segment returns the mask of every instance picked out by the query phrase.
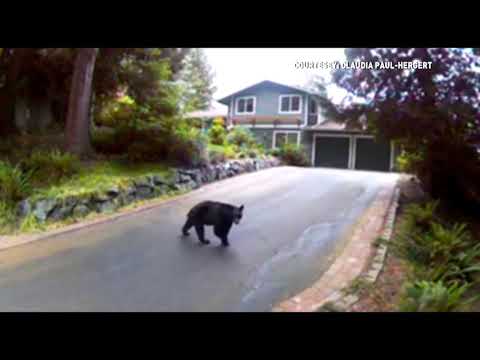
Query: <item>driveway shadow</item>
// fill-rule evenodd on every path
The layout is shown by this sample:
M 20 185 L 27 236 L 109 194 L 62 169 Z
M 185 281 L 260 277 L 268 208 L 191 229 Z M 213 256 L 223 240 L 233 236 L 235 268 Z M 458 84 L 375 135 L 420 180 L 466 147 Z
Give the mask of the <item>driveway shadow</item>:
M 176 238 L 179 243 L 182 251 L 190 255 L 195 255 L 199 257 L 204 257 L 206 261 L 231 261 L 236 259 L 237 255 L 233 244 L 228 247 L 222 246 L 219 239 L 213 238 L 209 238 L 211 244 L 201 244 L 198 240 L 195 234 L 190 234 L 190 236 L 186 236 L 180 235 Z

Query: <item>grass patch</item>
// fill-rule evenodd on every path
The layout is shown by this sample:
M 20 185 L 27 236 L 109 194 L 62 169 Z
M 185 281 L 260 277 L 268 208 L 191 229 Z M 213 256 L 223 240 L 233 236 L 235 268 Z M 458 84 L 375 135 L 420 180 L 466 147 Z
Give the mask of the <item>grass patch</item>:
M 168 177 L 172 174 L 166 164 L 153 164 L 149 163 L 133 165 L 129 162 L 116 161 L 95 163 L 84 167 L 79 173 L 64 181 L 57 185 L 35 190 L 32 195 L 33 200 L 46 197 L 64 198 L 70 196 L 80 196 L 90 194 L 94 192 L 103 192 L 115 186 L 122 187 L 126 186 L 130 183 L 132 179 L 142 176 L 153 175 L 161 175 Z
M 9 233 L 13 231 L 15 226 L 15 212 L 13 206 L 5 202 L 1 201 L 0 202 L 0 235 Z
M 18 230 L 19 233 L 31 233 L 38 232 L 46 230 L 46 225 L 39 222 L 33 214 L 29 214 L 21 223 Z

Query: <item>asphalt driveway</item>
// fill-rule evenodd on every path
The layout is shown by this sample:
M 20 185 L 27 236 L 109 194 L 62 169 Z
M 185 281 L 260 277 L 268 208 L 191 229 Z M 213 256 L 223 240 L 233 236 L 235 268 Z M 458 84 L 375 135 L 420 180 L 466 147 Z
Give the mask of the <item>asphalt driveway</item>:
M 368 208 L 380 188 L 395 185 L 397 174 L 313 168 L 280 167 L 247 174 L 209 185 L 151 210 L 61 236 L 28 244 L 0 252 L 0 311 L 268 311 L 277 303 L 307 287 L 318 279 L 344 244 L 358 217 Z M 198 202 L 206 199 L 246 205 L 241 225 L 232 227 L 229 248 L 222 248 L 211 228 L 207 228 L 205 237 L 213 242 L 207 246 L 199 245 L 193 230 L 189 238 L 181 238 L 180 233 L 187 211 Z

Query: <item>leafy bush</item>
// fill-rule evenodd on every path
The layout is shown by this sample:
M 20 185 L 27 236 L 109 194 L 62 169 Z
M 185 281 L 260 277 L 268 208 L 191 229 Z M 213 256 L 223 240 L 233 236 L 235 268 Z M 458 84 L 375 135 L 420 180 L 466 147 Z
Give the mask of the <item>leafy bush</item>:
M 210 144 L 208 149 L 209 153 L 209 161 L 215 164 L 223 162 L 228 159 L 232 159 L 236 157 L 238 155 L 237 154 L 233 146 L 224 146 L 214 145 Z
M 65 178 L 72 176 L 80 171 L 80 161 L 78 157 L 68 153 L 64 153 L 56 149 L 54 150 L 38 150 L 33 152 L 28 158 L 24 160 L 22 164 L 28 171 L 32 171 L 34 173 L 36 181 L 50 183 L 55 183 Z
M 303 147 L 292 144 L 285 144 L 280 148 L 279 155 L 280 159 L 286 164 L 292 166 L 309 166 L 309 161 L 307 157 Z
M 257 151 L 253 149 L 251 149 L 248 151 L 248 155 L 249 157 L 254 159 L 258 157 L 258 155 L 259 155 Z
M 480 244 L 474 244 L 471 235 L 466 228 L 466 224 L 455 224 L 448 226 L 438 222 L 435 213 L 439 202 L 430 202 L 423 206 L 417 205 L 409 205 L 406 210 L 404 221 L 396 240 L 392 245 L 399 255 L 403 257 L 413 264 L 414 273 L 419 278 L 435 281 L 440 280 L 450 283 L 453 281 L 472 282 L 472 274 L 480 271 Z
M 224 126 L 224 122 L 222 118 L 217 118 L 215 119 L 214 119 L 212 127 L 209 129 L 208 133 L 210 140 L 211 143 L 217 145 L 222 145 L 225 143 L 226 137 L 226 131 Z
M 477 298 L 476 297 L 466 300 L 462 300 L 462 298 L 469 286 L 468 284 L 464 284 L 454 283 L 450 285 L 446 285 L 441 281 L 434 282 L 430 281 L 418 281 L 407 286 L 406 290 L 406 294 L 400 305 L 400 310 L 410 312 L 449 312 L 462 309 Z
M 209 159 L 210 163 L 214 164 L 218 164 L 226 161 L 227 157 L 226 159 L 225 153 L 221 151 L 211 150 L 209 153 Z
M 181 165 L 190 166 L 196 166 L 208 163 L 208 152 L 207 148 L 208 142 L 208 138 L 197 129 L 186 125 L 179 127 L 175 132 L 173 138 L 173 142 L 170 146 L 169 150 L 168 159 Z
M 267 151 L 267 155 L 276 156 L 274 157 L 279 157 L 281 153 L 281 150 L 278 148 L 273 148 L 275 149 L 271 149 Z
M 124 97 L 111 99 L 103 103 L 95 118 L 95 123 L 98 125 L 112 127 L 117 127 L 132 121 L 137 115 L 136 113 L 139 109 L 134 101 L 131 97 L 127 96 L 122 96 Z
M 168 147 L 163 141 L 151 138 L 153 139 L 146 141 L 141 141 L 135 142 L 128 146 L 127 154 L 128 158 L 132 162 L 143 162 L 160 161 L 165 159 Z
M 15 213 L 14 206 L 4 201 L 0 201 L 0 234 L 6 234 L 10 232 L 13 228 L 15 223 Z
M 475 148 L 469 144 L 465 142 L 463 138 L 456 141 L 446 138 L 442 140 L 429 145 L 423 153 L 422 161 L 416 165 L 415 173 L 420 180 L 425 191 L 430 194 L 433 198 L 441 199 L 444 204 L 452 209 L 459 209 L 465 214 L 469 213 L 473 215 L 478 214 L 480 207 L 480 158 Z
M 399 172 L 408 173 L 415 173 L 415 171 L 418 166 L 418 165 L 422 160 L 422 155 L 419 153 L 402 151 L 402 153 L 397 157 L 396 162 L 397 168 Z
M 404 221 L 401 229 L 402 233 L 409 234 L 413 232 L 422 232 L 429 231 L 431 223 L 438 220 L 436 213 L 437 209 L 439 205 L 439 201 L 433 201 L 423 204 L 411 204 L 406 207 Z
M 231 144 L 235 145 L 239 147 L 245 147 L 249 148 L 258 146 L 256 139 L 252 132 L 248 129 L 240 126 L 235 126 L 229 133 L 226 138 L 227 142 Z
M 30 178 L 31 180 L 31 172 L 23 172 L 19 166 L 13 166 L 8 163 L 0 161 L 0 201 L 9 204 L 20 200 L 28 196 L 31 191 Z

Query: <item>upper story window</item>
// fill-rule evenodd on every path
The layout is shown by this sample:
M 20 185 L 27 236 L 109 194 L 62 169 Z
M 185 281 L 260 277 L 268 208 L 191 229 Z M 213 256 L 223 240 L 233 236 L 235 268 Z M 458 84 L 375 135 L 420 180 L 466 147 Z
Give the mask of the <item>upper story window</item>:
M 299 95 L 280 95 L 279 102 L 279 113 L 292 114 L 297 114 L 301 113 L 302 101 L 302 97 Z
M 248 96 L 250 97 L 240 97 L 236 99 L 236 106 L 235 110 L 236 114 L 254 114 L 256 109 L 256 98 L 252 96 Z

